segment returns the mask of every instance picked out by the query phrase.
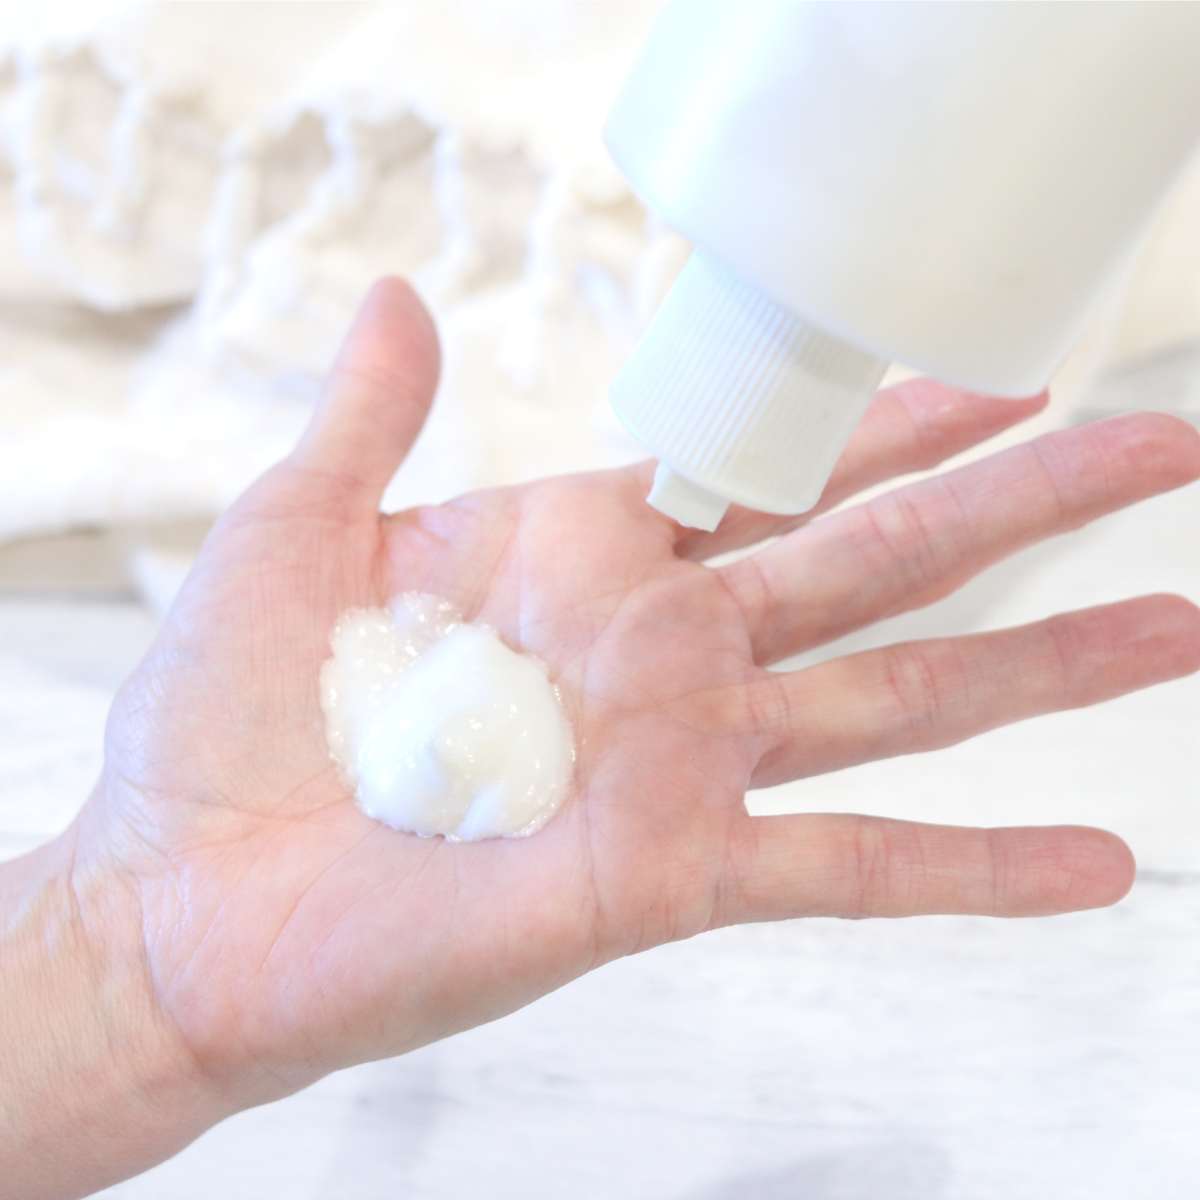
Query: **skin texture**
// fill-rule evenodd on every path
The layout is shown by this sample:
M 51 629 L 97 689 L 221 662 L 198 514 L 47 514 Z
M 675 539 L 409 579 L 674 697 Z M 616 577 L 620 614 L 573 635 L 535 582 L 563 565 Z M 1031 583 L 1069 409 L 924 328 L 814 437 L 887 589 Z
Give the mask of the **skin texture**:
M 84 957 L 104 979 L 120 963 L 113 1010 L 138 1014 L 114 1052 L 126 1090 L 160 1114 L 132 1140 L 120 1108 L 72 1114 L 92 1157 L 19 1194 L 68 1194 L 146 1167 L 228 1112 L 286 1094 L 345 1064 L 397 1053 L 503 1015 L 610 959 L 730 923 L 811 915 L 1047 914 L 1114 903 L 1131 886 L 1131 853 L 1113 834 L 1073 826 L 979 831 L 833 814 L 749 818 L 746 789 L 897 754 L 936 749 L 1006 722 L 1103 700 L 1200 667 L 1200 613 L 1180 597 L 1147 597 L 995 633 L 890 647 L 794 672 L 765 670 L 781 658 L 949 593 L 996 559 L 1200 475 L 1200 437 L 1176 419 L 1142 414 L 1056 434 L 811 522 L 734 510 L 715 535 L 680 529 L 644 505 L 650 465 L 471 494 L 446 505 L 380 516 L 380 495 L 418 433 L 436 387 L 435 330 L 410 289 L 394 279 L 377 285 L 364 304 L 304 440 L 219 520 L 152 650 L 119 694 L 108 726 L 104 775 L 77 822 L 57 844 L 7 869 L 0 886 L 32 975 L 55 979 L 55 995 L 90 995 L 71 965 Z M 336 616 L 407 590 L 435 592 L 548 664 L 568 707 L 580 754 L 572 794 L 547 828 L 531 838 L 456 845 L 397 833 L 362 816 L 327 756 L 316 681 Z M 828 509 L 862 488 L 938 462 L 1040 410 L 1044 400 L 992 401 L 920 381 L 881 394 L 843 459 L 820 507 Z M 0 1158 L 46 1135 L 45 1092 L 30 1084 Z M 66 1037 L 42 1075 L 77 1078 L 80 1038 Z M 715 568 L 706 558 L 783 534 L 752 554 Z M 37 948 L 66 945 L 49 968 Z M 20 1004 L 8 999 L 9 1029 L 29 1006 Z

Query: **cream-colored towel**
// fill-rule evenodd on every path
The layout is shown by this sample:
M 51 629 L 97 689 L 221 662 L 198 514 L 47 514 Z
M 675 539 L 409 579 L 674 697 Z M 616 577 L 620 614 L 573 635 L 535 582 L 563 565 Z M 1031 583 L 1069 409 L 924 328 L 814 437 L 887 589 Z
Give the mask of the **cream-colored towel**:
M 50 5 L 41 16 L 14 5 L 0 32 L 0 59 L 6 79 L 5 152 L 9 165 L 2 214 L 15 225 L 20 262 L 64 295 L 107 311 L 187 299 L 197 289 L 204 269 L 204 243 L 197 235 L 209 217 L 226 141 L 297 77 L 333 36 L 364 15 L 368 5 L 326 3 L 296 6 L 254 3 L 217 6 L 198 4 L 111 3 L 91 5 Z

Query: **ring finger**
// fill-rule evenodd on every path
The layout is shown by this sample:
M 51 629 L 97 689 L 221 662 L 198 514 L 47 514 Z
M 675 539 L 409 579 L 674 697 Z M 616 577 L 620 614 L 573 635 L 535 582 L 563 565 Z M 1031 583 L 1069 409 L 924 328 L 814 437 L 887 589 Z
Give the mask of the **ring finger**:
M 1150 596 L 1058 616 L 1030 625 L 984 634 L 907 643 L 848 656 L 794 672 L 764 672 L 747 697 L 751 725 L 764 741 L 764 749 L 751 782 L 757 788 L 897 755 L 937 749 L 1004 725 L 1045 713 L 1089 705 L 1200 670 L 1200 608 L 1177 596 Z

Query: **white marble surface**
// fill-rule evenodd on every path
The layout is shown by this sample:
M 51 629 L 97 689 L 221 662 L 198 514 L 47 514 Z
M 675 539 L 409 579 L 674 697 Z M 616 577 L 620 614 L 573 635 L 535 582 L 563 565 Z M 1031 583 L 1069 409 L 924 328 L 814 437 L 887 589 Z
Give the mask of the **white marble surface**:
M 279 1105 L 245 1114 L 212 1131 L 171 1163 L 104 1194 L 118 1200 L 255 1200 L 259 1197 L 455 1200 L 464 1197 L 711 1200 L 1107 1200 L 1192 1197 L 1200 1168 L 1197 1007 L 1200 1002 L 1200 958 L 1193 952 L 1200 897 L 1193 877 L 1158 875 L 1143 882 L 1134 898 L 1115 910 L 1041 922 L 934 919 L 903 923 L 803 922 L 728 930 L 612 965 L 508 1019 L 396 1060 L 347 1071 Z

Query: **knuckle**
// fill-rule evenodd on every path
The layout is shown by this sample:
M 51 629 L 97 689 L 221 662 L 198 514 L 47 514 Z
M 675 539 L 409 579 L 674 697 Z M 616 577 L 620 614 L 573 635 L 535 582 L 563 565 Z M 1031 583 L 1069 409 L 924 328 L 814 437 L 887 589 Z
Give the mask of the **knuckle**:
M 747 711 L 746 723 L 751 731 L 768 739 L 789 738 L 796 733 L 796 719 L 794 699 L 788 686 L 786 674 L 764 671 L 756 684 L 743 689 L 742 696 Z
M 743 813 L 741 819 L 736 821 L 726 842 L 721 866 L 711 880 L 709 912 L 704 927 L 709 930 L 723 927 L 757 916 L 759 909 L 750 883 L 758 877 L 761 860 L 761 851 L 754 821 Z
M 954 547 L 960 539 L 956 535 L 964 514 L 947 481 L 931 481 L 917 489 L 905 489 L 880 497 L 864 506 L 866 556 L 874 569 L 881 569 L 899 577 L 904 593 L 919 593 L 935 588 L 953 566 Z
M 852 917 L 920 912 L 925 886 L 924 858 L 918 832 L 904 823 L 864 817 L 854 819 L 851 834 L 853 880 L 849 909 Z
M 918 744 L 924 744 L 961 715 L 970 692 L 966 668 L 961 658 L 949 644 L 932 645 L 927 643 L 914 642 L 894 645 L 883 649 L 885 682 L 894 711 L 894 722 L 909 733 Z
M 774 613 L 777 606 L 773 589 L 770 584 L 763 566 L 756 556 L 752 555 L 717 569 L 715 574 L 741 616 L 747 629 L 753 631 L 773 628 L 775 623 Z
M 989 913 L 1000 915 L 1010 910 L 1013 878 L 1011 857 L 1007 841 L 994 830 L 981 830 L 983 873 L 987 888 Z
M 1087 654 L 1087 638 L 1079 620 L 1066 616 L 1049 618 L 1043 625 L 1044 637 L 1047 647 L 1047 669 L 1051 674 L 1053 692 L 1068 701 L 1076 689 L 1081 670 L 1081 666 Z
M 1040 479 L 1041 487 L 1036 486 L 1038 479 L 1031 480 L 1031 500 L 1046 505 L 1051 523 L 1057 528 L 1070 528 L 1075 517 L 1070 497 L 1072 490 L 1071 477 L 1075 472 L 1063 451 L 1061 440 L 1048 436 L 1034 440 L 1018 451 Z

